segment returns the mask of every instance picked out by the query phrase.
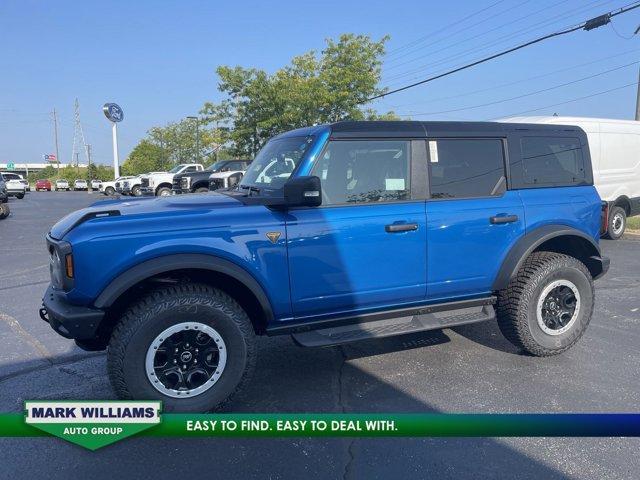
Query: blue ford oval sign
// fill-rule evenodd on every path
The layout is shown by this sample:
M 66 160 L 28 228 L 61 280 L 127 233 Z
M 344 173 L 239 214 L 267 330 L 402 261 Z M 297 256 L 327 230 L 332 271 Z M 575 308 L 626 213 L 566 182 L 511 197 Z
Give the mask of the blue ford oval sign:
M 123 120 L 124 116 L 123 111 L 120 106 L 114 103 L 106 103 L 103 107 L 103 111 L 108 120 L 115 122 L 119 122 Z

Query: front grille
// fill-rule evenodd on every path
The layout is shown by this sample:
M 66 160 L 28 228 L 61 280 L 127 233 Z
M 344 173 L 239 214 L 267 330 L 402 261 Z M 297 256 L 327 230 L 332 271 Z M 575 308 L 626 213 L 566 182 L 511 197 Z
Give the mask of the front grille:
M 149 179 L 147 178 L 142 178 L 141 181 L 141 186 L 144 187 L 149 187 Z
M 176 179 L 174 177 L 172 184 L 172 188 L 173 190 L 177 190 L 181 189 L 181 180 L 180 178 Z
M 116 190 L 118 188 L 120 188 L 120 182 L 116 182 L 115 185 Z

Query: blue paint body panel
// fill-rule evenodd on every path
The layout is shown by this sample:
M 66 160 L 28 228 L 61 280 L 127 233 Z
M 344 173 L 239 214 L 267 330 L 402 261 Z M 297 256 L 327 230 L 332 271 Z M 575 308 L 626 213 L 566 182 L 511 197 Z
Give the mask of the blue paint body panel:
M 104 201 L 64 217 L 50 230 L 51 237 L 71 244 L 75 268 L 74 288 L 63 294 L 70 304 L 90 307 L 109 284 L 129 269 L 147 260 L 175 254 L 203 254 L 228 260 L 253 277 L 267 296 L 275 323 L 312 321 L 338 316 L 486 296 L 492 294 L 492 286 L 503 262 L 518 240 L 544 225 L 565 225 L 586 234 L 597 243 L 600 223 L 600 200 L 594 186 L 509 189 L 502 195 L 484 198 L 431 200 L 420 197 L 407 201 L 326 207 L 280 209 L 238 200 L 226 195 L 214 194 Z M 339 124 L 339 130 L 323 125 L 289 132 L 281 136 L 313 136 L 314 139 L 292 176 L 308 176 L 330 137 L 357 138 L 368 133 Z M 402 122 L 379 122 L 378 138 L 403 138 Z M 419 122 L 406 122 L 408 138 L 426 140 L 426 131 Z M 385 226 L 403 223 L 416 224 L 416 230 L 392 233 L 386 231 Z M 490 223 L 491 216 L 518 216 L 515 222 L 498 224 Z M 472 131 L 484 136 L 488 127 L 475 125 Z M 92 217 L 95 213 L 117 211 L 115 216 Z M 274 244 L 266 235 L 274 232 L 281 234 Z M 494 129 L 504 138 L 503 125 Z M 437 123 L 440 133 L 448 125 Z M 517 158 L 518 152 L 510 148 L 510 155 Z

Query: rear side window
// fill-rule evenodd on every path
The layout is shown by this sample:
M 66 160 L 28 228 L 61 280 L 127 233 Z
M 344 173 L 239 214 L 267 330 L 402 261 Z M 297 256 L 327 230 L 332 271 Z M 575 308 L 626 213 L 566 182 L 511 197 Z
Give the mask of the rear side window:
M 503 194 L 506 187 L 503 144 L 501 139 L 434 139 L 428 141 L 428 145 L 430 172 L 430 186 L 431 198 L 436 199 L 484 197 Z
M 554 137 L 521 137 L 523 185 L 528 186 L 560 186 L 585 184 L 586 179 L 584 163 L 580 141 L 576 138 Z

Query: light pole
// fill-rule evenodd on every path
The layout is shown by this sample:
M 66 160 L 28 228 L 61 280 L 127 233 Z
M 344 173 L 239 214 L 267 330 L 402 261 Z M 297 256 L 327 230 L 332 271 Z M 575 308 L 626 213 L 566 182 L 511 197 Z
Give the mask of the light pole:
M 199 139 L 199 118 L 196 116 L 187 116 L 186 118 L 194 121 L 195 123 L 196 135 L 196 163 L 200 163 Z

